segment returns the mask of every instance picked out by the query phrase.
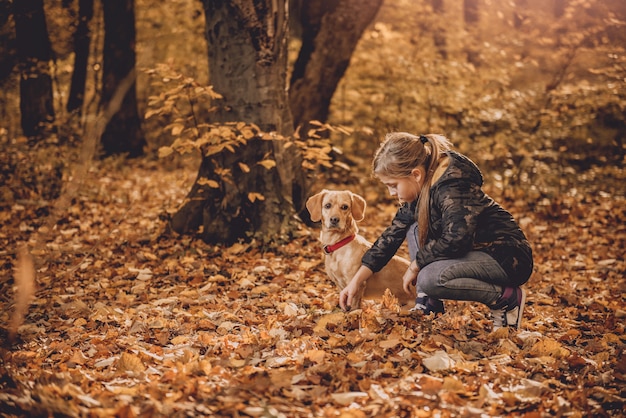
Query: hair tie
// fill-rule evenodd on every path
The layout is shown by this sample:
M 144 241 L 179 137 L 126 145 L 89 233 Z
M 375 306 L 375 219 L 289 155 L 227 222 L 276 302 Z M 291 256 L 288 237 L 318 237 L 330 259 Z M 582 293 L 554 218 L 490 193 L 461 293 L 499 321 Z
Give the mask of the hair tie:
M 424 135 L 420 135 L 419 138 L 422 144 L 426 144 L 428 142 L 428 138 Z

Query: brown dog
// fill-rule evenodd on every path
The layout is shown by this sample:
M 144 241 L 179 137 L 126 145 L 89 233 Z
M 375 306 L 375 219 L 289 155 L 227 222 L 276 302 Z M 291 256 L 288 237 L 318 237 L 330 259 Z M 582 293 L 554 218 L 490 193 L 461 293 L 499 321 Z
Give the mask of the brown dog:
M 325 267 L 328 275 L 340 289 L 345 288 L 361 265 L 361 257 L 373 245 L 358 233 L 357 222 L 363 220 L 366 206 L 365 200 L 360 196 L 349 191 L 333 191 L 325 189 L 308 199 L 306 206 L 313 222 L 321 221 L 322 230 L 320 235 L 320 239 L 325 253 Z M 380 298 L 387 288 L 397 297 L 401 305 L 414 303 L 414 297 L 407 294 L 403 289 L 402 278 L 409 265 L 409 261 L 399 256 L 394 256 L 384 268 L 369 278 L 365 285 L 354 298 L 351 308 L 359 308 L 362 298 Z

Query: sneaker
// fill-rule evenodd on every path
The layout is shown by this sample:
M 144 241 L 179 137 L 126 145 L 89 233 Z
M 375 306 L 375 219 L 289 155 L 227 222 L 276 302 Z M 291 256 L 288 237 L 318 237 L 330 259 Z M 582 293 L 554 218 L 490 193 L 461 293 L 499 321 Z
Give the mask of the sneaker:
M 441 300 L 430 298 L 424 293 L 419 293 L 416 299 L 414 307 L 409 311 L 416 312 L 420 312 L 425 315 L 428 315 L 432 313 L 436 315 L 443 314 L 445 311 L 443 302 Z
M 514 288 L 505 288 L 502 296 L 498 302 L 491 309 L 491 314 L 493 321 L 493 332 L 503 327 L 511 327 L 519 330 L 521 325 L 526 298 L 526 291 L 519 287 Z

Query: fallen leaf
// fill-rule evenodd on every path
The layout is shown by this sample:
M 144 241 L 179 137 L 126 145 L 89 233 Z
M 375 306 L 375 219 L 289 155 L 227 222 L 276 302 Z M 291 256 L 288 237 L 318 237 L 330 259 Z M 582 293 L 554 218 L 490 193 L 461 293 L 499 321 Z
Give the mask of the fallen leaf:
M 432 355 L 423 359 L 422 362 L 426 368 L 427 368 L 431 371 L 438 371 L 450 369 L 454 366 L 455 363 L 445 351 L 438 350 Z
M 145 367 L 140 358 L 132 353 L 123 352 L 120 357 L 116 364 L 116 367 L 118 371 L 124 372 L 128 371 L 133 372 L 141 372 L 145 371 Z
M 370 396 L 364 392 L 344 392 L 342 393 L 336 393 L 330 394 L 334 401 L 341 405 L 348 405 L 352 403 L 357 399 Z

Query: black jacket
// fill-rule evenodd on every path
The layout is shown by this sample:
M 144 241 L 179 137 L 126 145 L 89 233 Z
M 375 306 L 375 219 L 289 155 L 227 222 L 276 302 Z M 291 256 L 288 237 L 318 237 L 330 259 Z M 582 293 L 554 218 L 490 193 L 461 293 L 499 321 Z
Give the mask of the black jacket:
M 485 252 L 494 258 L 506 272 L 513 286 L 520 285 L 528 281 L 533 269 L 532 251 L 529 243 L 510 213 L 482 191 L 483 178 L 479 169 L 470 159 L 454 151 L 448 151 L 449 165 L 442 175 L 430 188 L 430 223 L 427 241 L 424 247 L 417 252 L 416 261 L 420 268 L 438 260 L 459 258 L 473 250 Z M 417 221 L 417 201 L 401 205 L 390 225 L 375 242 L 372 247 L 362 258 L 362 264 L 376 272 L 383 268 L 397 251 L 404 240 L 410 226 Z

